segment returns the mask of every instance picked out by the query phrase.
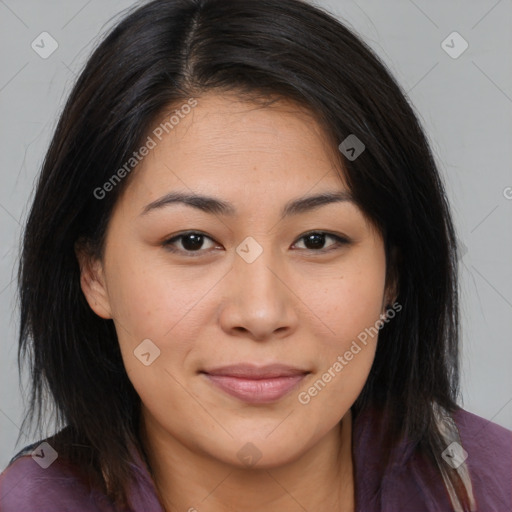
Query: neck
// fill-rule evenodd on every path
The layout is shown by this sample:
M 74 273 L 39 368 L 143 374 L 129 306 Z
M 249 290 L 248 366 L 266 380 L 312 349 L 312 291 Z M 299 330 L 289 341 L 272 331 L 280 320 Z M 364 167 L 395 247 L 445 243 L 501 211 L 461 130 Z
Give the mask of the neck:
M 354 491 L 352 449 L 352 417 L 350 409 L 340 423 L 323 437 L 318 443 L 294 460 L 270 469 L 236 467 L 191 450 L 166 432 L 144 411 L 141 426 L 141 438 L 159 498 L 166 512 L 226 512 L 241 508 L 246 512 L 255 512 L 263 510 L 270 512 L 299 512 L 324 509 L 342 512 L 354 512 Z

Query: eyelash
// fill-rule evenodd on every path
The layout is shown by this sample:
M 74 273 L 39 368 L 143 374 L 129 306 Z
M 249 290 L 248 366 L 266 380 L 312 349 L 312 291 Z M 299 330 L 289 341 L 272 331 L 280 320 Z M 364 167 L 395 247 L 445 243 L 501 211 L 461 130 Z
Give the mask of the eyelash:
M 207 250 L 200 249 L 196 251 L 188 251 L 174 248 L 171 244 L 189 235 L 200 235 L 212 241 L 214 241 L 211 237 L 199 231 L 190 231 L 188 232 L 182 233 L 164 241 L 161 246 L 170 252 L 183 254 L 187 257 L 198 257 L 205 253 Z M 318 234 L 322 234 L 334 239 L 337 242 L 325 249 L 313 250 L 315 249 L 299 249 L 317 253 L 324 254 L 350 244 L 352 242 L 347 238 L 325 231 L 310 231 L 300 236 L 297 241 L 304 239 L 311 235 Z

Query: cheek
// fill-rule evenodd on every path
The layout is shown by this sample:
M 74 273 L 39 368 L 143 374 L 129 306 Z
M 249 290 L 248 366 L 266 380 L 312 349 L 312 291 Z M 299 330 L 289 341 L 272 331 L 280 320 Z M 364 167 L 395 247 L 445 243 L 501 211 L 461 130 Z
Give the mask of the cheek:
M 125 369 L 129 378 L 142 401 L 150 410 L 163 411 L 176 410 L 183 414 L 187 413 L 188 396 L 182 386 L 183 379 L 180 373 L 188 355 L 197 341 L 200 320 L 196 317 L 201 308 L 194 308 L 200 297 L 197 287 L 187 286 L 170 273 L 170 269 L 153 265 L 140 265 L 126 261 L 124 265 L 119 265 L 114 273 L 117 285 L 112 293 L 116 306 L 116 329 Z
M 319 309 L 325 323 L 329 328 L 328 334 L 317 336 L 316 343 L 317 362 L 316 371 L 298 392 L 296 398 L 299 408 L 304 408 L 304 413 L 310 416 L 323 418 L 322 424 L 317 424 L 316 429 L 327 429 L 337 423 L 355 401 L 361 392 L 369 375 L 374 358 L 377 344 L 382 300 L 383 283 L 373 281 L 373 286 L 366 285 L 366 276 L 363 280 L 355 279 L 349 284 L 346 280 L 343 285 L 333 286 L 328 290 L 336 299 L 335 303 L 325 303 L 323 309 Z
M 333 275 L 317 292 L 310 292 L 315 288 L 311 286 L 304 289 L 303 294 L 307 291 L 308 303 L 315 312 L 323 325 L 322 332 L 322 340 L 328 351 L 344 351 L 346 346 L 378 321 L 382 312 L 382 307 L 385 289 L 385 264 L 384 255 L 379 258 L 380 252 L 375 250 L 359 258 L 347 262 L 337 275 Z
M 299 403 L 308 407 L 315 413 L 330 414 L 335 418 L 339 411 L 346 411 L 356 399 L 365 383 L 373 363 L 381 320 L 385 283 L 385 265 L 384 254 L 375 249 L 346 264 L 342 271 L 314 294 L 309 293 L 308 300 L 323 326 L 316 342 L 319 363 L 314 376 L 301 390 L 302 394 L 298 398 Z
M 202 295 L 200 287 L 189 281 L 184 281 L 180 273 L 180 269 L 175 269 L 155 259 L 150 262 L 141 258 L 136 254 L 125 253 L 125 258 L 121 257 L 112 265 L 109 274 L 109 293 L 115 318 L 122 326 L 121 335 L 140 341 L 146 338 L 151 338 L 160 342 L 168 336 L 172 330 L 179 328 L 187 313 Z
M 130 379 L 143 402 L 150 404 L 162 399 L 164 395 L 168 404 L 176 400 L 179 394 L 179 385 L 175 379 L 183 380 L 178 376 L 188 355 L 193 348 L 199 335 L 200 325 L 207 320 L 200 317 L 203 308 L 196 306 L 204 294 L 200 287 L 187 280 L 180 279 L 179 272 L 160 262 L 144 263 L 126 251 L 124 259 L 119 255 L 109 274 L 109 293 L 113 307 L 116 330 L 125 368 Z

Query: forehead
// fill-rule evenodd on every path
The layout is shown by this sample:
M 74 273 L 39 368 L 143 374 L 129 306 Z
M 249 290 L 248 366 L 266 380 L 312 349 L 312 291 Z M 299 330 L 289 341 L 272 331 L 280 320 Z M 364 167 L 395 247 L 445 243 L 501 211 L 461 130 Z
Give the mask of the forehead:
M 344 186 L 339 157 L 328 135 L 311 112 L 293 102 L 281 100 L 269 106 L 265 106 L 242 100 L 234 96 L 208 94 L 197 98 L 197 105 L 186 114 L 180 117 L 174 116 L 174 125 L 165 125 L 176 106 L 159 116 L 149 133 L 155 144 L 149 153 L 138 165 L 125 193 L 135 202 L 153 200 L 165 193 L 177 188 L 191 192 L 215 194 L 233 202 L 264 196 L 277 200 L 286 196 L 306 193 L 314 187 L 349 190 Z M 153 135 L 159 126 L 168 128 L 163 133 L 159 138 Z

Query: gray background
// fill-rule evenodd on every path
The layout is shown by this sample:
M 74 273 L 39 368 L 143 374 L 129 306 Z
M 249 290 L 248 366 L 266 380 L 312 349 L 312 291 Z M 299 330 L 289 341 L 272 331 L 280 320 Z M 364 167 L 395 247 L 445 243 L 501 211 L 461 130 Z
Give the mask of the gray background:
M 459 237 L 468 251 L 462 256 L 461 291 L 463 343 L 462 387 L 465 409 L 512 429 L 512 375 L 510 369 L 512 357 L 512 182 L 512 4 L 511 0 L 445 1 L 407 0 L 369 1 L 324 0 L 319 3 L 341 18 L 367 42 L 387 64 L 409 96 L 426 130 L 447 186 Z M 16 450 L 36 440 L 23 433 L 19 446 L 15 446 L 23 410 L 16 363 L 18 314 L 14 280 L 19 252 L 20 233 L 32 195 L 34 179 L 39 169 L 65 98 L 92 48 L 115 21 L 112 17 L 135 2 L 128 0 L 0 0 L 1 73 L 0 78 L 1 157 L 0 176 L 0 351 L 0 465 L 2 470 Z M 44 31 L 49 32 L 60 46 L 49 58 L 43 60 L 31 47 L 32 41 Z M 449 56 L 440 45 L 452 31 L 458 31 L 470 46 L 456 59 Z

